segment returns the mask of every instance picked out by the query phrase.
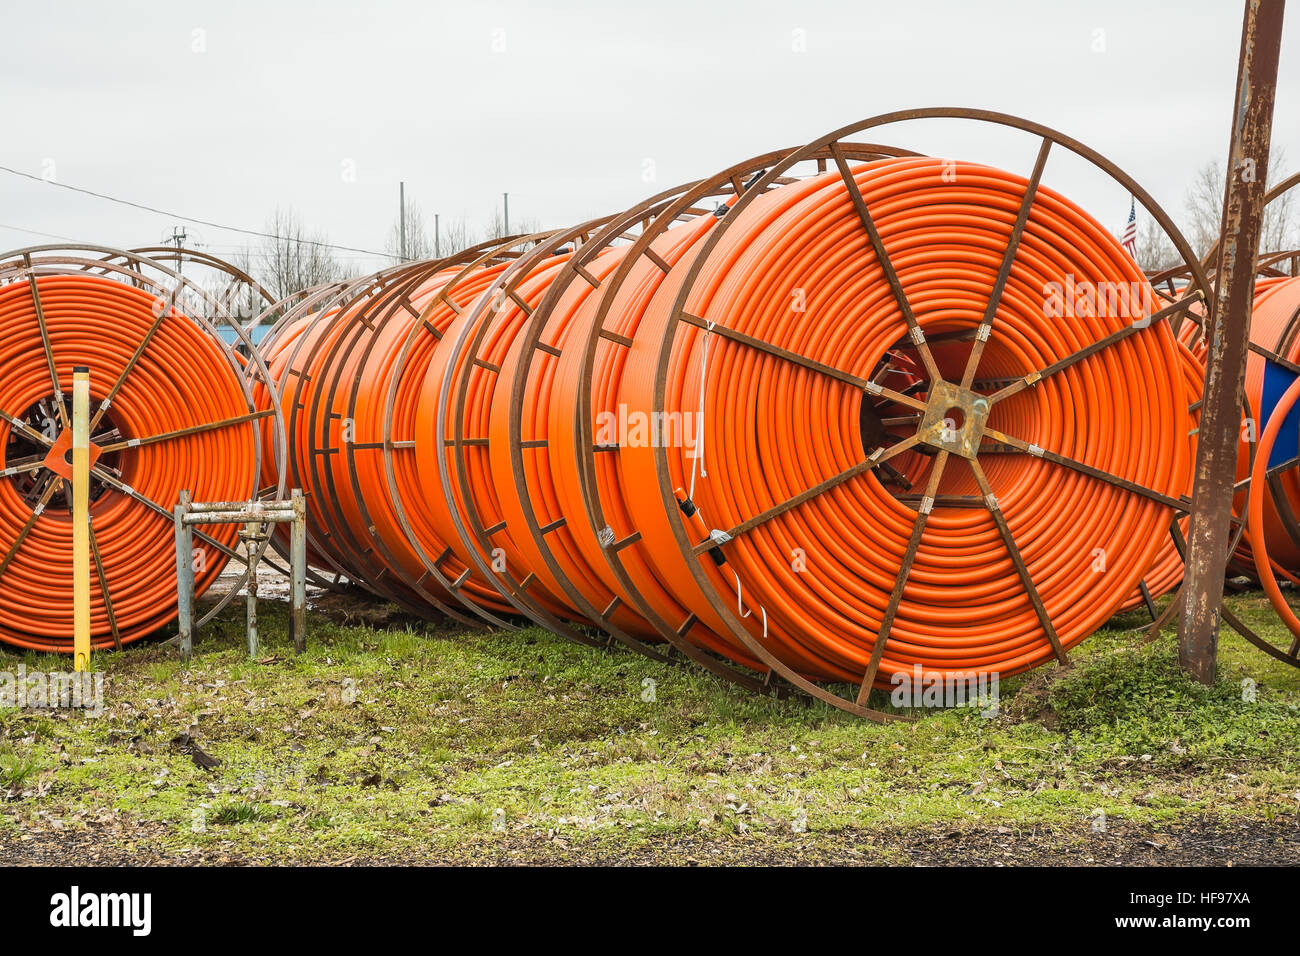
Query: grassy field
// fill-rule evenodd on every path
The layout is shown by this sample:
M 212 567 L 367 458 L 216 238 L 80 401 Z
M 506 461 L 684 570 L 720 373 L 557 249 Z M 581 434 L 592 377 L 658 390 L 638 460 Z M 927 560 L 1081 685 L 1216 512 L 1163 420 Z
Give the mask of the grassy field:
M 96 657 L 105 675 L 105 711 L 97 720 L 65 712 L 0 710 L 0 847 L 9 862 L 201 862 L 922 861 L 1300 861 L 1300 673 L 1273 661 L 1225 630 L 1218 686 L 1195 686 L 1176 670 L 1172 637 L 1140 646 L 1137 614 L 1120 620 L 1082 645 L 1074 665 L 1003 681 L 1001 713 L 990 720 L 969 709 L 917 712 L 917 722 L 875 725 L 802 700 L 756 698 L 700 673 L 616 652 L 593 651 L 540 631 L 500 634 L 441 630 L 397 617 L 375 628 L 312 615 L 308 653 L 295 658 L 287 644 L 284 606 L 266 604 L 263 658 L 250 662 L 243 650 L 242 609 L 228 611 L 201 633 L 195 660 L 184 669 L 172 647 L 156 644 Z M 1238 613 L 1283 640 L 1261 597 L 1247 594 L 1230 602 Z M 61 670 L 66 659 L 0 655 L 0 669 Z

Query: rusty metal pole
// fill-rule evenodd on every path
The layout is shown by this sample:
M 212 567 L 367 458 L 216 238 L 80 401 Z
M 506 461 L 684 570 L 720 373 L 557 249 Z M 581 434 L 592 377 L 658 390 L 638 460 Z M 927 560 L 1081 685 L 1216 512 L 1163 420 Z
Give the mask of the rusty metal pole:
M 1257 256 L 1262 222 L 1281 34 L 1285 0 L 1246 0 L 1217 271 L 1218 282 L 1210 320 L 1210 340 L 1197 449 L 1185 578 L 1180 594 L 1181 605 L 1178 629 L 1180 666 L 1194 679 L 1208 685 L 1215 680 L 1218 630 L 1230 533 L 1230 513 L 1240 438 L 1240 420 Z

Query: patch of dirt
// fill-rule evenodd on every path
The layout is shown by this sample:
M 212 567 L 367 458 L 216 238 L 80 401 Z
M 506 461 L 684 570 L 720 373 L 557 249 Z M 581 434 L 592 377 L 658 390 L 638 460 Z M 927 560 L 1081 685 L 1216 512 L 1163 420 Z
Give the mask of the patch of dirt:
M 8 865 L 253 865 L 307 863 L 335 865 L 774 865 L 778 866 L 885 864 L 987 866 L 1017 865 L 1174 866 L 1290 865 L 1300 864 L 1300 824 L 1251 821 L 1182 823 L 1163 829 L 1112 821 L 1103 833 L 1086 826 L 1067 830 L 1013 829 L 1002 827 L 951 828 L 937 827 L 886 834 L 847 830 L 830 833 L 759 835 L 688 834 L 644 839 L 623 848 L 607 840 L 565 839 L 544 834 L 484 836 L 447 851 L 413 850 L 329 856 L 293 856 L 273 850 L 256 856 L 219 845 L 210 848 L 171 850 L 164 843 L 175 832 L 162 824 L 90 826 L 84 829 L 29 829 L 17 837 L 0 837 L 0 852 Z
M 1037 722 L 1048 730 L 1056 730 L 1061 720 L 1049 701 L 1055 683 L 1070 673 L 1071 665 L 1061 666 L 1049 665 L 1040 668 L 1017 690 L 1010 700 L 1002 703 L 998 721 L 1007 724 L 1017 724 L 1033 721 Z
M 380 599 L 358 586 L 344 584 L 339 591 L 313 585 L 309 580 L 307 587 L 307 607 L 335 623 L 346 626 L 365 626 L 380 630 L 403 629 L 409 625 L 420 626 L 427 623 L 425 619 L 408 610 Z M 245 565 L 232 560 L 198 600 L 205 609 L 233 592 L 241 596 L 244 592 Z M 259 603 L 278 603 L 287 605 L 290 601 L 291 583 L 289 578 L 262 561 L 257 574 Z M 286 568 L 289 562 L 271 550 L 267 557 Z M 242 606 L 242 598 L 236 597 L 233 602 L 237 608 Z
M 340 591 L 322 591 L 308 598 L 309 608 L 337 624 L 345 626 L 364 626 L 376 630 L 400 630 L 410 626 L 422 629 L 429 621 L 393 603 L 380 602 L 372 595 L 355 587 Z

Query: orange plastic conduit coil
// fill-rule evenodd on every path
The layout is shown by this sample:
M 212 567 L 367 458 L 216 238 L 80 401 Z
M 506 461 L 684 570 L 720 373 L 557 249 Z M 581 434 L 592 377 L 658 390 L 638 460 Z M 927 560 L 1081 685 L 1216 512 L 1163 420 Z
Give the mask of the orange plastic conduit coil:
M 642 641 L 658 641 L 660 633 L 634 609 L 634 601 L 614 576 L 586 509 L 576 453 L 578 402 L 591 403 L 595 414 L 607 413 L 600 421 L 616 425 L 595 436 L 598 445 L 617 443 L 617 405 L 606 390 L 614 368 L 622 363 L 624 351 L 608 341 L 598 348 L 591 394 L 581 394 L 583 344 L 590 335 L 604 294 L 615 295 L 609 314 L 620 323 L 610 327 L 616 335 L 625 335 L 642 314 L 646 293 L 665 273 L 649 259 L 642 259 L 617 289 L 595 291 L 589 281 L 571 282 L 557 303 L 545 330 L 544 343 L 560 353 L 553 359 L 542 359 L 527 381 L 521 441 L 546 443 L 524 451 L 525 485 L 516 496 L 502 496 L 503 516 L 513 529 L 523 525 L 518 500 L 526 493 L 544 527 L 563 522 L 548 538 L 552 555 L 592 608 L 603 609 L 619 599 L 610 622 Z M 641 597 L 665 619 L 680 620 L 687 615 L 640 558 L 640 548 L 624 552 Z M 631 524 L 620 484 L 612 478 L 617 455 L 597 455 L 599 493 L 619 537 Z M 706 214 L 661 236 L 650 247 L 663 263 L 672 265 L 717 219 Z M 510 475 L 508 436 L 508 389 L 498 389 L 493 412 L 493 433 L 490 448 L 494 474 Z M 620 267 L 626 249 L 614 247 L 603 251 L 586 269 L 593 277 L 604 282 Z M 527 559 L 553 590 L 558 590 L 529 535 L 518 534 Z M 522 356 L 513 350 L 503 365 L 502 377 L 508 382 Z M 709 640 L 708 647 L 718 650 L 721 641 Z
M 426 499 L 454 502 L 462 527 L 494 528 L 500 523 L 502 512 L 499 490 L 513 486 L 495 483 L 486 441 L 492 424 L 501 420 L 492 416 L 491 401 L 500 368 L 517 337 L 529 309 L 535 306 L 558 270 L 563 256 L 555 256 L 548 264 L 528 277 L 514 296 L 503 301 L 490 293 L 478 296 L 473 306 L 455 319 L 436 348 L 427 369 L 416 420 L 417 458 Z M 482 545 L 458 532 L 449 509 L 442 516 L 441 531 L 461 562 L 482 572 L 481 566 L 518 570 L 525 567 L 517 540 L 508 527 L 490 537 L 493 548 L 485 551 Z M 541 583 L 528 591 L 527 600 L 544 614 L 570 619 L 574 613 L 556 593 Z M 465 439 L 472 443 L 462 447 L 467 481 L 461 482 L 455 448 L 420 440 L 435 437 L 440 407 L 448 425 L 447 441 Z M 476 356 L 463 347 L 476 332 L 483 338 Z M 449 484 L 445 483 L 436 457 L 439 453 L 446 460 Z M 473 516 L 465 499 L 472 498 Z
M 301 468 L 310 487 L 319 491 L 311 497 L 338 561 L 349 554 L 358 582 L 416 611 L 434 601 L 442 614 L 451 595 L 440 589 L 414 585 L 402 562 L 377 533 L 373 505 L 385 503 L 385 495 L 364 494 L 366 488 L 383 488 L 382 440 L 377 432 L 382 426 L 382 402 L 376 407 L 370 389 L 361 389 L 362 382 L 375 382 L 383 368 L 363 370 L 378 334 L 391 342 L 410 323 L 400 321 L 399 314 L 412 319 L 446 281 L 447 276 L 424 276 L 428 268 L 405 268 L 396 271 L 360 294 L 332 316 L 303 362 L 309 384 L 302 387 L 308 451 Z
M 240 378 L 227 355 L 205 329 L 173 309 L 165 316 L 94 430 L 92 456 L 108 478 L 95 479 L 90 514 L 98 567 L 92 566 L 92 645 L 100 649 L 114 646 L 113 625 L 123 645 L 156 631 L 176 617 L 176 559 L 169 511 L 161 514 L 140 498 L 171 508 L 185 488 L 199 501 L 247 500 L 257 492 L 257 455 L 251 423 L 167 438 L 171 432 L 249 415 Z M 73 651 L 72 530 L 69 501 L 56 469 L 23 470 L 0 481 L 0 640 L 37 651 Z M 158 299 L 148 292 L 100 275 L 41 275 L 35 279 L 58 381 L 68 396 L 75 366 L 89 367 L 93 416 L 155 325 Z M 5 469 L 22 467 L 45 448 L 15 425 L 40 406 L 51 416 L 47 436 L 70 442 L 70 429 L 61 424 L 30 283 L 18 280 L 0 288 L 0 401 Z M 204 557 L 195 576 L 199 594 L 219 575 L 228 558 L 221 549 L 203 543 Z M 229 549 L 236 539 L 235 525 L 196 528 Z
M 692 504 L 691 535 L 732 527 L 866 460 L 862 409 L 896 423 L 918 418 L 928 393 L 923 363 L 842 179 L 834 172 L 776 187 L 735 214 L 719 244 L 699 256 L 718 219 L 707 215 L 664 233 L 621 283 L 596 289 L 570 274 L 545 331 L 549 357 L 526 378 L 523 434 L 504 428 L 526 321 L 560 273 L 564 255 L 531 267 L 507 299 L 496 298 L 510 267 L 498 262 L 457 279 L 453 303 L 435 291 L 449 269 L 430 278 L 418 319 L 396 308 L 368 316 L 374 327 L 304 371 L 360 381 L 354 404 L 309 395 L 312 385 L 284 380 L 286 407 L 303 400 L 335 415 L 357 410 L 358 444 L 391 442 L 383 481 L 374 466 L 333 474 L 334 494 L 357 493 L 365 507 L 312 512 L 386 544 L 361 560 L 336 544 L 333 558 L 373 586 L 377 566 L 406 582 L 426 579 L 431 555 L 467 602 L 499 614 L 515 610 L 510 590 L 483 570 L 502 558 L 516 581 L 532 579 L 523 610 L 568 624 L 603 626 L 573 605 L 525 529 L 517 498 L 526 494 L 540 523 L 564 522 L 548 543 L 561 572 L 595 608 L 624 593 L 606 558 L 604 535 L 640 537 L 621 557 L 639 596 L 665 620 L 695 619 L 686 639 L 743 665 L 759 664 L 711 602 L 720 597 L 783 664 L 812 680 L 857 681 L 864 675 L 917 517 L 917 504 L 867 471 L 721 544 L 724 564 L 689 556 L 678 542 L 658 474 L 658 449 L 633 441 L 597 458 L 597 487 L 610 529 L 595 529 L 585 503 L 576 447 L 576 412 L 675 417 L 681 442 L 665 450 L 669 487 Z M 1035 454 L 982 453 L 974 463 L 906 441 L 886 453 L 918 494 L 929 483 L 939 504 L 924 529 L 875 683 L 912 670 L 1014 674 L 1050 659 L 1055 652 L 988 506 L 994 495 L 1062 648 L 1077 644 L 1129 600 L 1167 538 L 1171 507 Z M 968 163 L 905 158 L 858 165 L 853 173 L 945 381 L 959 381 L 1028 183 L 1023 177 Z M 1191 477 L 1189 391 L 1195 374 L 1166 323 L 1158 322 L 995 403 L 988 428 L 1171 498 L 1187 493 Z M 1039 187 L 973 388 L 987 394 L 1124 329 L 1134 318 L 1048 306 L 1050 284 L 1071 281 L 1146 287 L 1145 277 L 1110 234 L 1063 197 Z M 874 399 L 856 387 L 684 324 L 669 333 L 680 293 L 686 312 L 866 380 L 886 366 L 916 386 L 908 400 Z M 603 305 L 611 341 L 599 346 L 590 395 L 580 393 L 580 347 Z M 318 357 L 342 334 L 347 306 L 301 329 Z M 300 458 L 341 443 L 310 431 L 300 415 L 290 445 Z M 657 635 L 625 599 L 614 623 L 643 640 Z M 313 496 L 325 494 L 329 465 L 300 469 Z M 623 253 L 617 246 L 592 260 L 590 276 L 610 275 Z M 521 483 L 510 466 L 510 442 L 529 441 Z M 656 396 L 656 370 L 667 346 L 666 394 Z M 890 428 L 892 445 L 916 428 Z M 437 332 L 411 348 L 423 324 Z M 690 567 L 698 560 L 711 596 Z
M 637 439 L 636 428 L 648 429 L 649 418 L 632 416 L 634 411 L 645 411 L 626 404 L 620 392 L 629 352 L 611 340 L 601 342 L 595 354 L 591 396 L 579 395 L 581 348 L 566 348 L 554 375 L 558 383 L 548 408 L 547 434 L 556 436 L 561 447 L 572 449 L 577 438 L 574 428 L 577 402 L 590 402 L 596 427 L 595 442 L 604 446 Z M 636 338 L 649 305 L 669 275 L 687 263 L 689 254 L 719 221 L 708 214 L 658 236 L 650 246 L 653 255 L 640 258 L 619 286 L 604 294 L 614 295 L 606 316 L 606 326 L 616 337 Z M 575 572 L 590 567 L 610 594 L 617 594 L 625 606 L 631 602 L 613 574 L 591 521 L 579 520 L 586 512 L 576 454 L 562 452 L 549 457 L 557 498 L 568 529 L 575 529 L 573 543 L 583 557 L 579 565 L 575 556 Z M 622 478 L 628 465 L 622 451 L 596 455 L 596 486 L 613 539 L 622 540 L 638 533 L 637 511 L 657 505 L 658 498 L 635 498 Z M 622 551 L 622 562 L 639 595 L 661 619 L 676 625 L 695 611 L 672 586 L 648 547 L 634 546 Z M 759 666 L 753 656 L 725 630 L 698 623 L 688 632 L 691 642 L 753 669 Z M 578 317 L 569 335 L 580 343 L 588 336 L 597 317 L 597 300 L 593 297 Z M 628 627 L 648 640 L 656 633 L 647 623 L 636 622 Z M 683 421 L 682 440 L 695 438 Z M 672 268 L 668 274 L 659 263 Z
M 469 274 L 458 280 L 448 296 L 439 296 L 419 319 L 438 331 L 437 341 L 430 346 L 426 336 L 423 349 L 404 367 L 398 384 L 401 413 L 410 420 L 412 453 L 394 459 L 395 480 L 425 554 L 446 558 L 438 565 L 449 579 L 460 582 L 457 591 L 469 601 L 493 613 L 511 614 L 517 611 L 479 567 L 452 520 L 448 496 L 444 495 L 436 458 L 449 452 L 434 447 L 440 388 L 451 359 L 452 344 L 484 293 L 507 266 L 500 262 L 473 267 Z M 458 504 L 462 517 L 465 509 Z
M 679 414 L 703 408 L 707 475 L 698 474 L 694 500 L 708 528 L 728 529 L 850 468 L 870 455 L 858 432 L 862 391 L 713 335 L 703 398 L 700 393 L 703 334 L 687 325 L 675 336 L 663 409 L 652 394 L 659 343 L 676 292 L 675 267 L 638 329 L 620 394 L 630 408 Z M 684 311 L 864 377 L 909 334 L 839 176 L 831 173 L 766 194 L 745 209 L 704 265 Z M 917 516 L 872 474 L 865 474 L 776 517 L 726 545 L 727 569 L 701 564 L 721 595 L 738 592 L 727 571 L 737 574 L 746 624 L 774 653 L 799 673 L 823 680 L 861 680 Z M 1108 619 L 1148 571 L 1173 509 L 1029 454 L 982 457 L 987 488 L 963 462 L 949 462 L 936 489 L 940 495 L 995 496 L 1063 647 L 1075 645 Z M 1189 423 L 1179 351 L 1166 323 L 1157 323 L 993 406 L 990 427 L 1173 497 L 1190 482 Z M 995 169 L 959 163 L 952 183 L 941 160 L 877 161 L 854 173 L 927 339 L 974 329 L 980 320 L 1026 185 L 1025 179 Z M 1052 658 L 1053 649 L 986 507 L 937 508 L 928 522 L 876 681 L 882 687 L 917 664 L 928 671 L 1017 673 Z M 1040 187 L 979 372 L 982 378 L 1011 380 L 1043 368 L 1131 324 L 1131 319 L 1074 313 L 1045 319 L 1044 296 L 1052 282 L 1145 284 L 1145 277 L 1109 233 L 1066 199 Z M 633 515 L 667 583 L 717 631 L 725 627 L 703 598 L 661 509 L 644 508 Z M 659 497 L 652 448 L 624 449 L 622 475 L 630 501 Z M 969 344 L 934 345 L 935 359 L 947 380 L 960 379 Z M 909 450 L 893 460 L 915 485 L 925 486 L 935 458 Z M 692 464 L 679 448 L 667 450 L 671 484 L 689 489 Z
M 286 467 L 291 480 L 302 485 L 308 501 L 312 563 L 344 574 L 352 581 L 411 610 L 467 619 L 466 606 L 498 613 L 514 610 L 481 575 L 466 575 L 469 566 L 448 551 L 448 526 L 437 522 L 442 509 L 430 508 L 411 433 L 421 406 L 420 392 L 437 343 L 459 313 L 459 300 L 472 303 L 502 266 L 439 267 L 429 262 L 356 281 L 279 325 L 260 347 L 282 394 L 290 436 Z M 416 328 L 433 334 L 412 340 Z M 391 455 L 392 472 L 390 485 L 386 455 Z M 390 389 L 393 393 L 391 417 L 388 411 Z M 416 345 L 404 355 L 408 339 Z M 435 562 L 441 578 L 430 572 Z M 385 449 L 386 439 L 398 447 Z
M 1184 574 L 1184 560 L 1180 544 L 1171 533 L 1165 535 L 1156 560 L 1141 582 L 1146 589 L 1146 596 L 1138 589 L 1120 606 L 1119 611 L 1131 610 L 1144 604 L 1148 596 L 1153 599 L 1175 590 L 1182 582 Z M 1191 414 L 1192 424 L 1187 437 L 1190 458 L 1194 461 L 1196 446 L 1196 430 L 1199 426 L 1199 402 L 1203 390 L 1204 370 L 1203 351 L 1199 357 L 1197 351 L 1180 341 L 1178 345 L 1182 359 L 1185 402 L 1188 408 L 1197 407 Z M 1181 541 L 1185 543 L 1188 520 L 1185 516 L 1178 519 Z M 1191 483 L 1183 491 L 1183 496 L 1190 497 Z

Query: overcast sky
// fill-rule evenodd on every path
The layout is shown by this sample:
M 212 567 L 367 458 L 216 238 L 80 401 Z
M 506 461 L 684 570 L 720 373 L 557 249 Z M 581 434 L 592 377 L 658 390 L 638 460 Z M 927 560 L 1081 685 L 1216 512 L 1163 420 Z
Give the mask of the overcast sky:
M 1241 2 L 866 2 L 656 0 L 652 3 L 178 2 L 51 3 L 9 5 L 0 57 L 0 164 L 189 216 L 260 230 L 276 205 L 289 206 L 336 243 L 381 251 L 396 213 L 399 179 L 425 214 L 484 222 L 508 190 L 511 216 L 558 227 L 628 206 L 659 190 L 879 113 L 919 106 L 971 106 L 1019 114 L 1078 137 L 1124 167 L 1178 219 L 1188 184 L 1200 164 L 1226 159 L 1242 13 Z M 0 172 L 0 249 L 47 241 L 39 233 L 125 247 L 156 243 L 181 222 Z M 968 124 L 932 122 L 880 130 L 869 137 L 938 155 L 990 162 L 1028 173 L 1036 145 L 1022 138 L 991 135 Z M 1286 149 L 1289 172 L 1300 166 L 1300 9 L 1292 9 L 1283 40 L 1273 145 Z M 1128 195 L 1056 155 L 1045 178 L 1118 232 L 1127 214 Z M 226 254 L 249 240 L 229 231 L 190 225 L 191 243 Z M 344 253 L 357 272 L 381 262 Z M 642 179 L 652 160 L 656 182 Z

